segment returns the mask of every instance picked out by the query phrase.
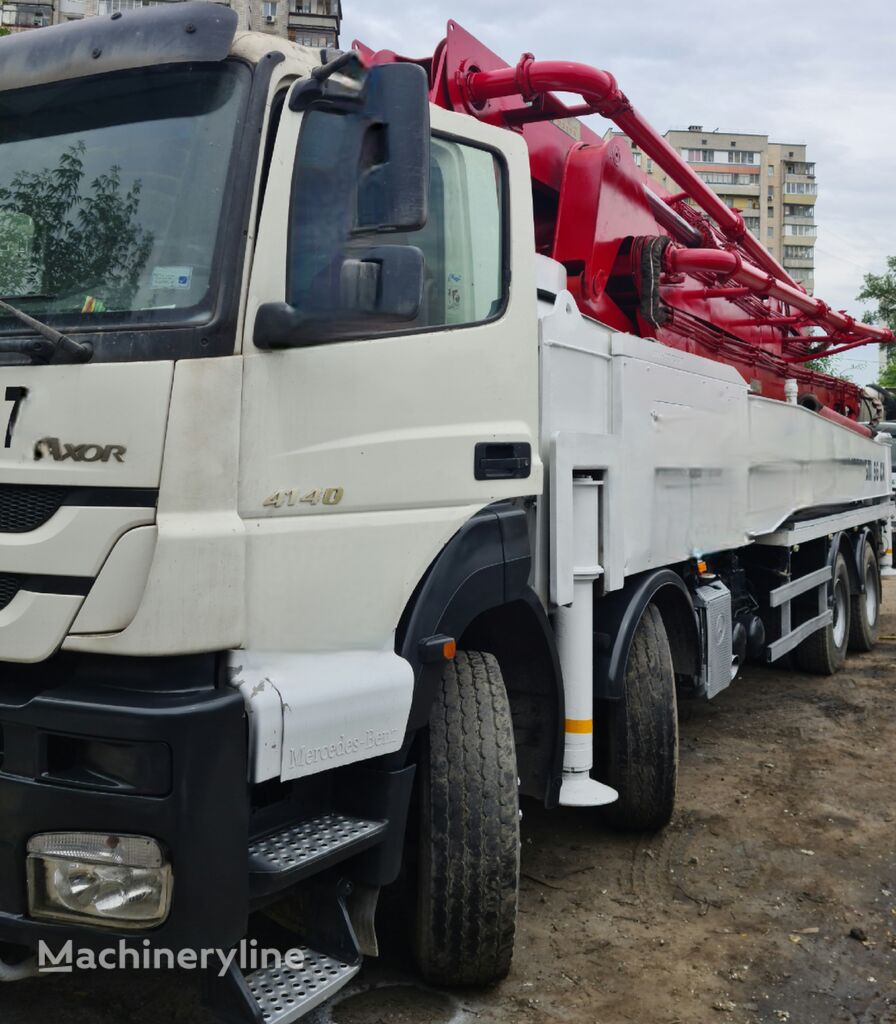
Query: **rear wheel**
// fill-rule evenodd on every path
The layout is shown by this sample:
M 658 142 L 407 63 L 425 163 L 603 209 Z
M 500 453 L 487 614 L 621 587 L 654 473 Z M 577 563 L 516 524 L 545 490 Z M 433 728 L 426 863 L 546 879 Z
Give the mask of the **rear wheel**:
M 619 701 L 604 703 L 603 723 L 597 722 L 598 762 L 603 767 L 603 780 L 619 792 L 619 800 L 601 810 L 605 819 L 616 828 L 631 830 L 658 830 L 669 823 L 674 809 L 677 783 L 678 753 L 678 723 L 674 668 L 667 634 L 659 609 L 653 603 L 647 607 L 635 632 L 628 658 L 623 696 Z
M 849 649 L 865 652 L 872 650 L 878 641 L 880 630 L 881 585 L 879 566 L 877 557 L 871 543 L 865 543 L 863 547 L 862 560 L 860 567 L 865 592 L 853 595 L 851 603 L 851 615 L 849 639 Z
M 444 986 L 484 986 L 508 975 L 514 946 L 520 865 L 518 780 L 512 721 L 504 682 L 496 659 L 488 653 L 461 651 L 445 670 L 440 691 L 431 713 L 427 754 L 422 758 L 420 774 L 420 833 L 415 950 L 420 971 L 428 983 Z
M 828 625 L 809 636 L 796 649 L 796 663 L 804 671 L 821 675 L 834 675 L 845 663 L 848 642 L 850 637 L 851 606 L 849 572 L 844 555 L 838 552 L 834 565 L 831 585 L 833 619 Z

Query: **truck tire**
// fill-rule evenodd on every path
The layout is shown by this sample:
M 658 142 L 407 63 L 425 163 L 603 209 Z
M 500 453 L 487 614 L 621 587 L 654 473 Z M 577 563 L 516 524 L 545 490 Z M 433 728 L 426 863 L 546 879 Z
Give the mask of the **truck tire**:
M 860 570 L 866 592 L 852 595 L 849 640 L 849 649 L 868 653 L 877 645 L 880 630 L 881 584 L 878 560 L 871 543 L 864 543 L 863 548 L 862 562 Z
M 851 628 L 850 621 L 851 604 L 849 571 L 843 554 L 838 552 L 834 564 L 831 584 L 833 597 L 833 621 L 801 642 L 795 650 L 797 666 L 803 671 L 820 675 L 832 675 L 839 671 L 845 661 Z
M 614 828 L 625 830 L 655 831 L 668 824 L 674 811 L 677 783 L 678 755 L 678 722 L 675 677 L 669 641 L 660 611 L 651 603 L 645 610 L 634 634 L 626 668 L 624 690 L 621 700 L 604 703 L 603 722 L 595 722 L 599 749 L 597 761 L 603 768 L 603 780 L 619 792 L 618 801 L 603 808 L 602 815 Z
M 420 812 L 415 949 L 419 969 L 428 983 L 441 986 L 485 986 L 508 975 L 514 947 L 520 867 L 519 802 L 516 754 L 510 708 L 500 668 L 492 654 L 461 650 L 444 671 L 440 690 L 431 712 L 427 748 L 421 760 L 419 778 Z

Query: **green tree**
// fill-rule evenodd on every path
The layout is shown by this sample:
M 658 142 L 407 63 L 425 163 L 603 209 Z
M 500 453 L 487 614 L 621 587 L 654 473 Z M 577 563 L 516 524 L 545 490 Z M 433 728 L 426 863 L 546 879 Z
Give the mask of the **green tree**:
M 887 269 L 885 273 L 879 275 L 871 273 L 864 275 L 864 282 L 862 290 L 857 297 L 857 301 L 865 301 L 877 303 L 871 314 L 871 319 L 885 324 L 892 329 L 896 329 L 896 257 L 890 256 L 887 260 Z
M 15 294 L 33 290 L 51 296 L 70 296 L 80 303 L 89 290 L 110 309 L 126 309 L 131 306 L 141 272 L 150 255 L 154 237 L 137 223 L 142 183 L 138 179 L 124 192 L 118 165 L 96 176 L 84 189 L 86 144 L 78 142 L 61 154 L 57 166 L 35 171 L 19 171 L 7 186 L 0 187 L 0 212 L 19 220 L 18 239 L 23 240 L 22 222 L 28 224 L 27 252 L 17 260 L 8 258 L 0 268 L 0 286 L 4 293 Z
M 887 363 L 880 373 L 878 382 L 880 386 L 891 389 L 896 388 L 896 359 L 892 358 L 892 353 L 888 352 Z
M 871 319 L 884 324 L 892 330 L 896 330 L 896 257 L 891 256 L 887 258 L 887 270 L 881 274 L 867 273 L 864 277 L 863 289 L 856 298 L 860 301 L 872 302 L 876 304 L 870 315 Z M 879 383 L 882 387 L 892 388 L 896 387 L 896 360 L 892 346 L 887 350 L 887 364 L 880 374 Z
M 842 367 L 837 365 L 835 356 L 820 355 L 816 358 L 806 363 L 805 367 L 810 370 L 820 373 L 846 380 L 852 380 L 848 371 Z

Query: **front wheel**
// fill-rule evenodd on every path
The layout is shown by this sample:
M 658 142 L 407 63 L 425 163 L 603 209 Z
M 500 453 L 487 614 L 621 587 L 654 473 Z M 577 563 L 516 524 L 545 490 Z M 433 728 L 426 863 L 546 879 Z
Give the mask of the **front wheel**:
M 880 630 L 881 583 L 878 560 L 871 543 L 866 542 L 863 546 L 862 560 L 860 570 L 865 591 L 852 596 L 849 642 L 850 649 L 863 652 L 871 651 L 878 642 Z
M 508 975 L 514 947 L 520 866 L 519 807 L 516 754 L 510 709 L 500 668 L 493 655 L 467 650 L 447 665 L 430 717 L 428 745 L 420 764 L 420 837 L 415 948 L 418 965 L 427 983 L 442 986 L 484 986 Z

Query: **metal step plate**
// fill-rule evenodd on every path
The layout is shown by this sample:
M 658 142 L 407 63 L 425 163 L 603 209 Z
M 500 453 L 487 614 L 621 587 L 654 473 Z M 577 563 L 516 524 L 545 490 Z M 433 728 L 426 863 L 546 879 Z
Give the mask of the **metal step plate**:
M 263 969 L 247 976 L 245 980 L 262 1013 L 265 1024 L 289 1024 L 309 1012 L 338 991 L 360 970 L 360 964 L 350 965 L 304 947 L 299 947 L 304 955 L 304 963 L 300 969 L 280 968 Z
M 387 821 L 358 819 L 338 814 L 328 814 L 287 828 L 252 842 L 249 847 L 250 872 L 257 876 L 287 876 L 292 880 L 315 872 L 324 862 L 341 860 L 377 842 L 387 829 Z

